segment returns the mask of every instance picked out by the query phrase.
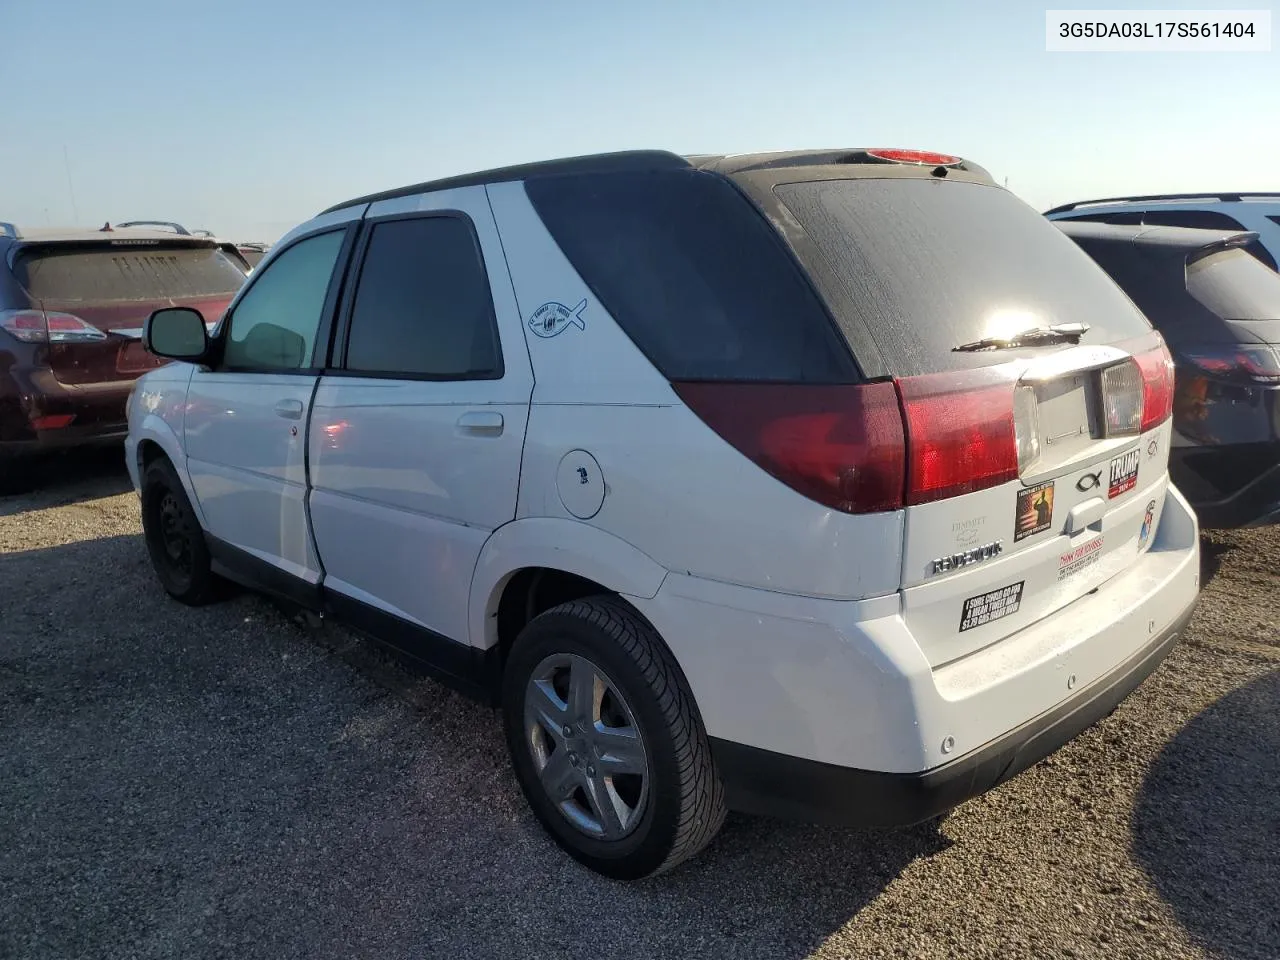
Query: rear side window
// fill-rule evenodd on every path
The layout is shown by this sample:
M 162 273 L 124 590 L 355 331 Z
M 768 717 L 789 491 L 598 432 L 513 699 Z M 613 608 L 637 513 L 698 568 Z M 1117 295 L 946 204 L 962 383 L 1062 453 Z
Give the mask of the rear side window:
M 841 326 L 859 325 L 873 337 L 894 374 L 911 375 L 968 367 L 980 356 L 999 363 L 1009 353 L 958 354 L 951 348 L 991 336 L 1007 336 L 1033 327 L 1081 321 L 1090 325 L 1082 343 L 1105 343 L 1145 334 L 1151 327 L 1113 282 L 1052 223 L 1004 189 L 978 184 L 909 178 L 829 180 L 780 185 L 774 191 L 803 227 L 843 289 Z
M 372 227 L 353 303 L 345 366 L 348 371 L 442 379 L 501 378 L 502 366 L 494 310 L 480 246 L 470 222 L 457 214 L 382 221 Z
M 749 201 L 722 177 L 695 172 L 611 174 L 535 179 L 526 183 L 527 193 L 550 233 L 592 291 L 641 351 L 671 380 L 756 381 L 833 383 L 854 382 L 859 374 L 821 302 L 782 241 Z
M 219 249 L 211 247 L 131 247 L 75 248 L 64 250 L 48 248 L 23 254 L 17 265 L 17 278 L 30 295 L 39 300 L 66 303 L 82 301 L 180 300 L 233 294 L 244 283 L 244 270 Z
M 1224 319 L 1233 320 L 1280 320 L 1280 275 L 1258 263 L 1241 248 L 1232 248 L 1212 253 L 1194 260 L 1186 268 L 1187 290 L 1205 307 Z

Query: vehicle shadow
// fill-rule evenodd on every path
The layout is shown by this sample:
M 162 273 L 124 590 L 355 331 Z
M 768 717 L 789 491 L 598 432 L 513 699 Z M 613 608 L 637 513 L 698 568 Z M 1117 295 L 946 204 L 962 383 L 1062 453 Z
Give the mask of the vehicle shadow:
M 44 459 L 0 479 L 0 516 L 12 516 L 30 511 L 117 495 L 132 489 L 123 457 L 123 446 L 113 446 L 95 449 L 75 450 Z
M 1227 695 L 1190 721 L 1163 751 L 1147 777 L 1134 810 L 1133 852 L 1186 929 L 1214 955 L 1236 958 L 1269 958 L 1280 934 L 1280 760 L 1275 747 L 1280 741 L 1280 670 L 1276 670 Z
M 895 832 L 855 832 L 733 816 L 708 850 L 672 873 L 634 884 L 612 883 L 590 873 L 556 848 L 531 815 L 510 770 L 498 713 L 448 691 L 338 627 L 300 628 L 271 603 L 249 593 L 196 611 L 168 599 L 155 582 L 140 534 L 131 534 L 0 555 L 0 581 L 25 584 L 0 620 L 0 768 L 22 772 L 0 780 L 0 833 L 13 839 L 0 850 L 0 956 L 104 955 L 162 957 L 184 943 L 187 955 L 248 957 L 455 956 L 637 957 L 688 956 L 799 958 L 808 956 L 876 897 L 913 861 L 943 851 L 950 843 L 936 822 Z

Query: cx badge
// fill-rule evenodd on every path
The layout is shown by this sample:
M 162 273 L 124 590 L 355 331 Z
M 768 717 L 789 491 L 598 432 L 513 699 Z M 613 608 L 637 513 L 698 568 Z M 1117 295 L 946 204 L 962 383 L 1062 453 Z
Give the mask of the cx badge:
M 1101 470 L 1096 473 L 1082 475 L 1075 485 L 1080 492 L 1087 492 L 1100 486 L 1101 480 Z

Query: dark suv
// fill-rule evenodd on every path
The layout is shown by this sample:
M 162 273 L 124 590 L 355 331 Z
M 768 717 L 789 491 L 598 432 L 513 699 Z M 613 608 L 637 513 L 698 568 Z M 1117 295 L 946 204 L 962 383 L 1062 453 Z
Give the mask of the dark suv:
M 135 378 L 165 361 L 145 352 L 140 339 L 145 318 L 158 307 L 182 305 L 198 307 L 211 324 L 216 322 L 250 269 L 235 247 L 210 238 L 139 229 L 21 231 L 10 223 L 0 225 L 0 482 L 10 482 L 41 453 L 80 444 L 120 440 L 126 432 L 125 404 Z
M 1163 335 L 1175 359 L 1176 377 L 1169 473 L 1207 527 L 1258 525 L 1280 521 L 1280 276 L 1256 259 L 1257 234 L 1249 231 L 1196 229 L 1059 220 L 1056 225 L 1107 271 Z

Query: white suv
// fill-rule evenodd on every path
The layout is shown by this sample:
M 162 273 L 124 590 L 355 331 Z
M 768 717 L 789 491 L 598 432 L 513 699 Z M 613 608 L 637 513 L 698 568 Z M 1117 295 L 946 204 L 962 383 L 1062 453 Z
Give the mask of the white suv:
M 514 770 L 538 819 L 569 854 L 606 875 L 636 879 L 692 856 L 716 834 L 727 808 L 838 823 L 896 826 L 930 818 L 1018 773 L 1106 714 L 1159 664 L 1188 620 L 1198 591 L 1198 523 L 1167 477 L 1172 366 L 1162 341 L 1132 304 L 1070 239 L 967 161 L 918 151 L 844 150 L 718 158 L 641 151 L 536 164 L 392 190 L 332 207 L 275 244 L 211 335 L 194 310 L 158 310 L 145 331 L 150 350 L 177 360 L 142 379 L 132 402 L 127 455 L 157 576 L 170 595 L 193 605 L 213 598 L 223 575 L 345 622 L 417 659 L 438 677 L 503 708 Z

